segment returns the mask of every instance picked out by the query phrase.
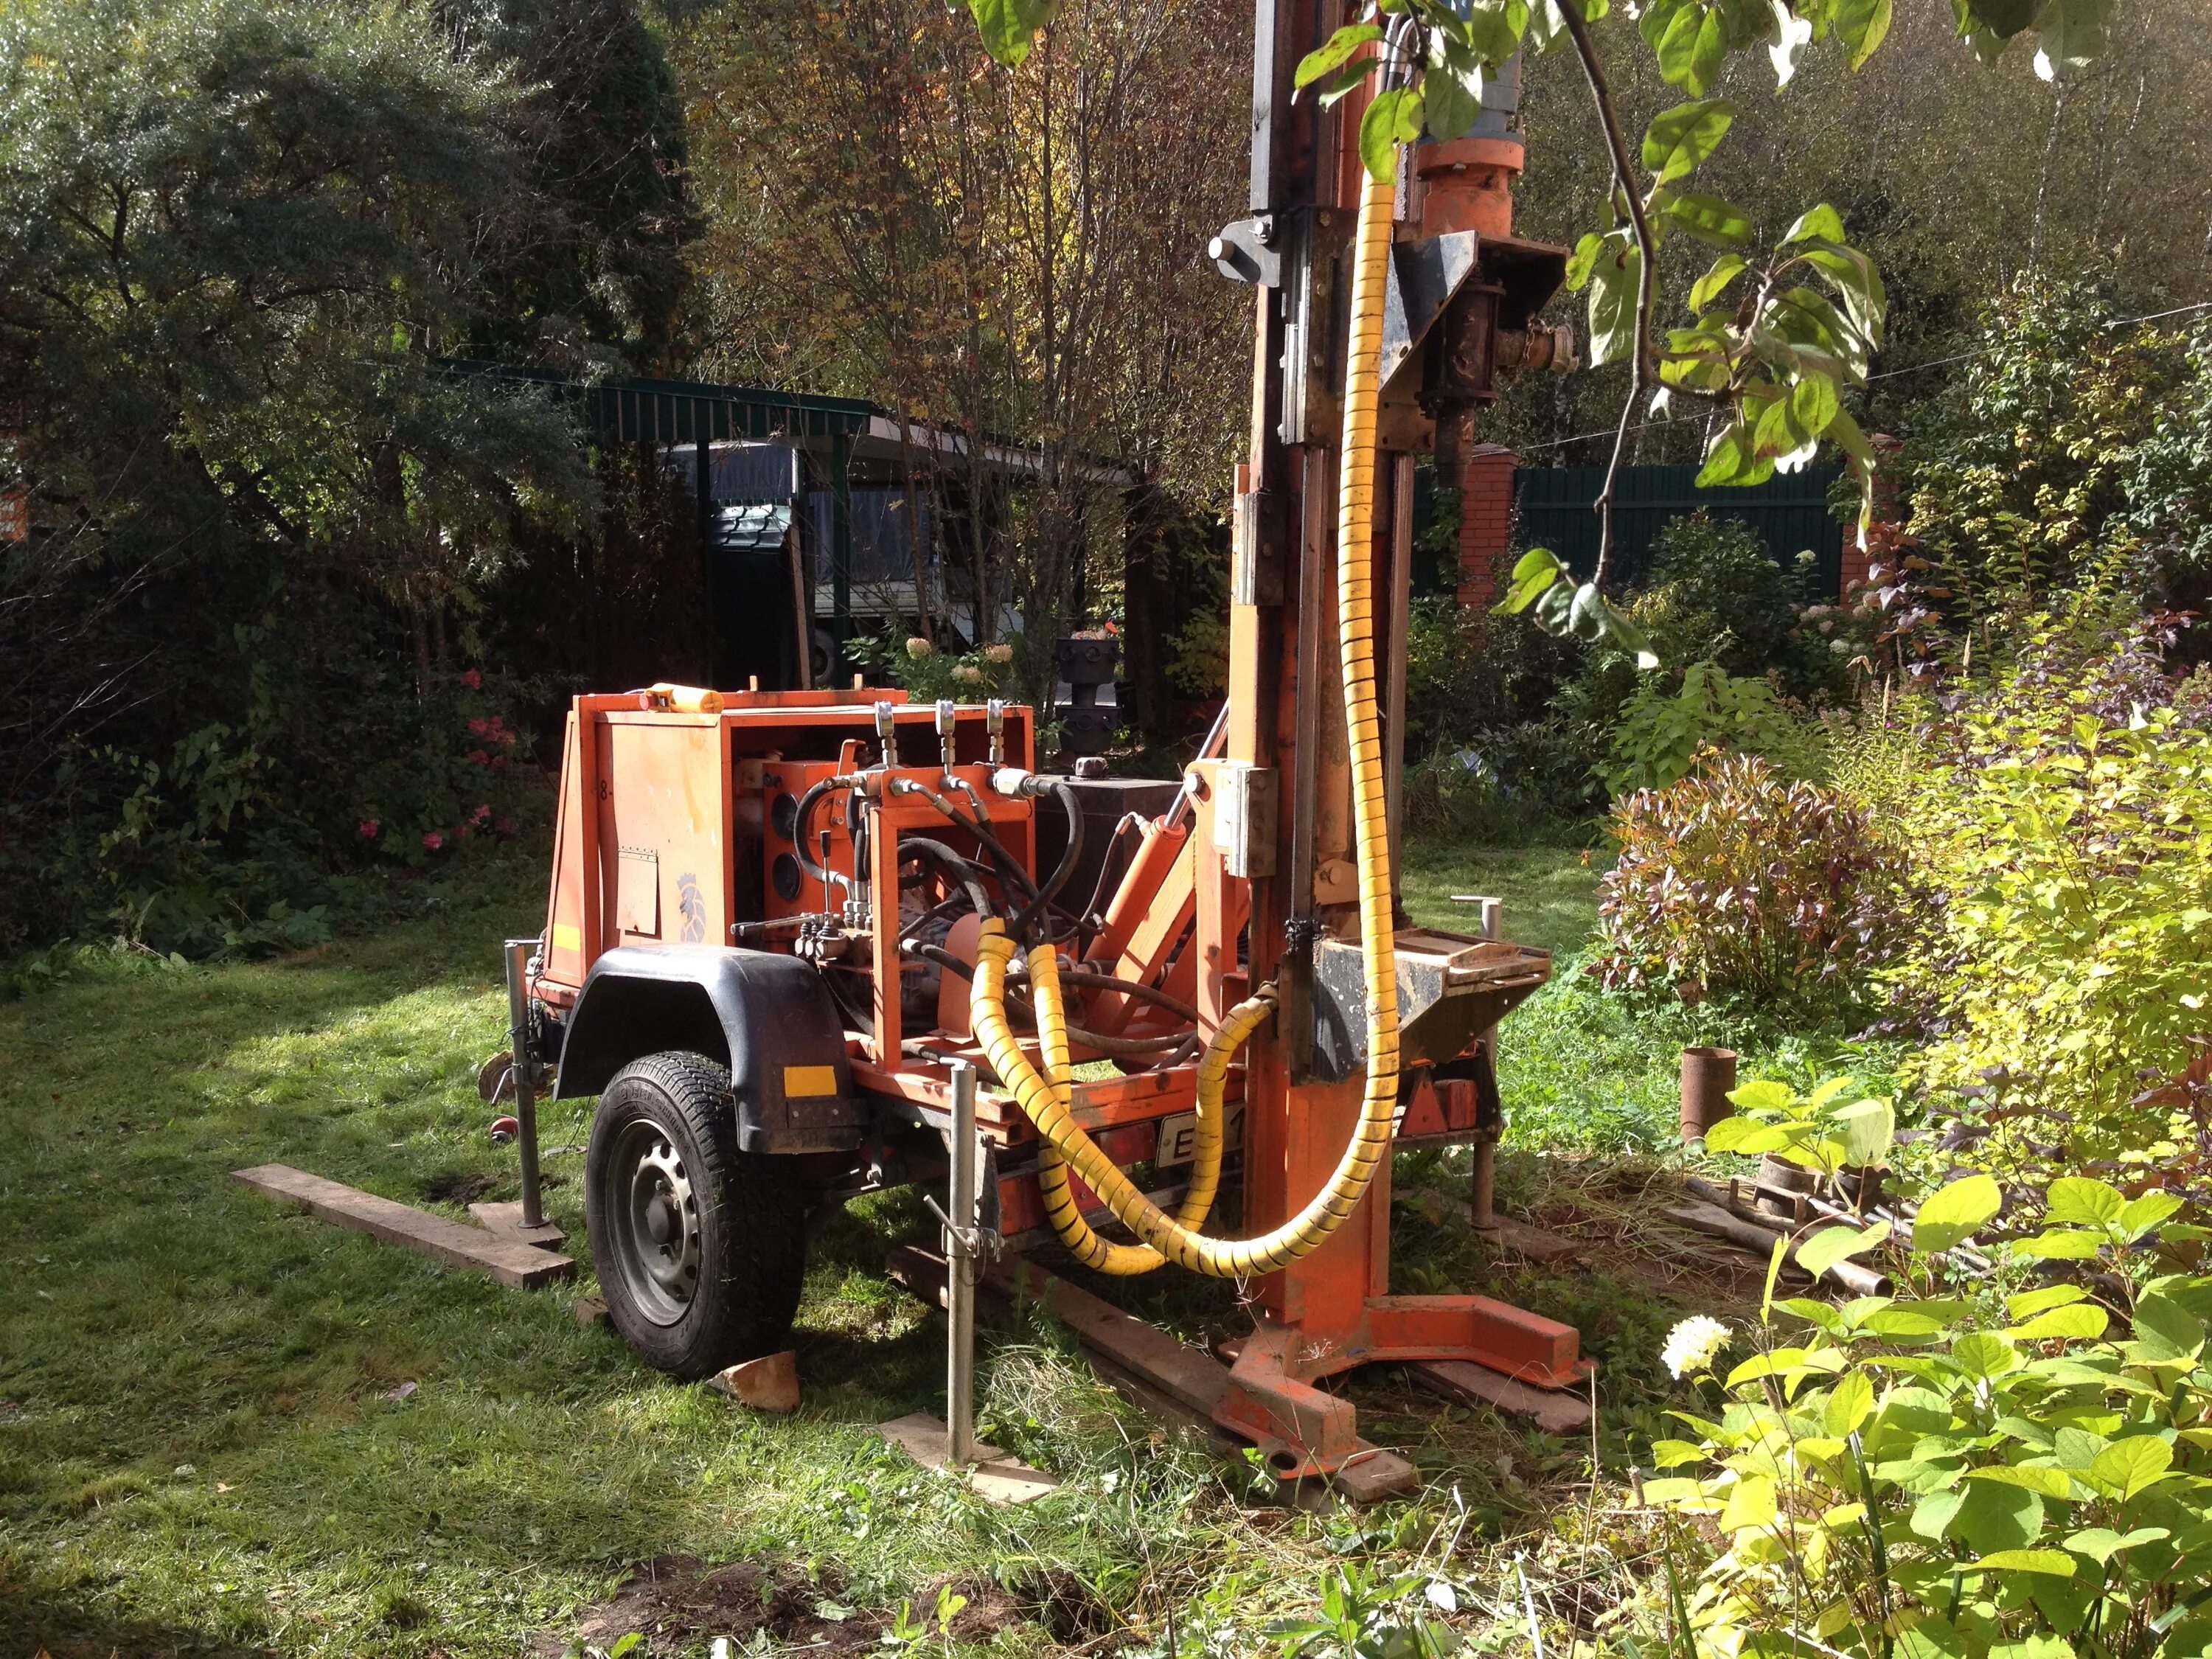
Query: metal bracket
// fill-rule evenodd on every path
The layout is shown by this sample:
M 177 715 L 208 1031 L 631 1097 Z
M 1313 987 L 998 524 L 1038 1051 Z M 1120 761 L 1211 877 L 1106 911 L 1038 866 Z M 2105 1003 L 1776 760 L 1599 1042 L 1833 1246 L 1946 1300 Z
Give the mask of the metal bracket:
M 1220 274 L 1231 280 L 1273 288 L 1281 286 L 1282 265 L 1276 219 L 1273 214 L 1262 213 L 1231 223 L 1209 241 L 1207 252 Z
M 1481 237 L 1474 231 L 1450 233 L 1394 246 L 1388 270 L 1379 383 L 1387 394 L 1401 369 L 1419 356 L 1419 349 L 1477 266 Z
M 1235 499 L 1232 538 L 1231 598 L 1234 604 L 1277 605 L 1285 602 L 1286 554 L 1283 544 L 1282 515 L 1273 510 L 1279 493 L 1261 489 L 1238 495 Z
M 1221 763 L 1215 771 L 1214 836 L 1216 850 L 1223 855 L 1227 874 L 1243 879 L 1264 878 L 1274 874 L 1279 775 L 1274 770 L 1234 761 Z

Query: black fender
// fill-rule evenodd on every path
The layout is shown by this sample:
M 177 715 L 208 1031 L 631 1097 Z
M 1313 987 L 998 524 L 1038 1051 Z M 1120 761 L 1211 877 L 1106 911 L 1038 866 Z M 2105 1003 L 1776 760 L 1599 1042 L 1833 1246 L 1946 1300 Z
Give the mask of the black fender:
M 781 953 L 706 945 L 623 946 L 606 951 L 593 963 L 568 1020 L 554 1098 L 596 1095 L 620 1067 L 648 1054 L 675 1050 L 696 1053 L 727 1065 L 731 1079 L 741 1151 L 779 1155 L 856 1149 L 873 1114 L 854 1090 L 841 1018 L 814 966 Z

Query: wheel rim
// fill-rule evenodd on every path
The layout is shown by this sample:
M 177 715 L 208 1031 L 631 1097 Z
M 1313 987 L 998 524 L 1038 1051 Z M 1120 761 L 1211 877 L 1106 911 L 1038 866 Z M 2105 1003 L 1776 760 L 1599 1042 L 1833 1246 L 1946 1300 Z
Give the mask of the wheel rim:
M 691 1175 L 674 1138 L 650 1119 L 637 1119 L 624 1126 L 613 1150 L 609 1173 L 608 1197 L 615 1266 L 635 1305 L 651 1322 L 665 1326 L 678 1323 L 689 1310 L 696 1290 L 702 1255 L 701 1218 Z

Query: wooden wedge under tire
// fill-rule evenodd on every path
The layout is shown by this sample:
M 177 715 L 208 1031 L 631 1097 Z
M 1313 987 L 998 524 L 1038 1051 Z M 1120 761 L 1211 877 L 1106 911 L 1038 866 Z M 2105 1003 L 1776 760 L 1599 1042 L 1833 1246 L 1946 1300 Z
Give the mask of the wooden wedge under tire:
M 586 1157 L 586 1200 L 589 1241 L 610 1318 L 632 1350 L 648 1365 L 692 1380 L 784 1348 L 799 1297 L 805 1262 L 804 1194 L 787 1159 L 738 1152 L 728 1074 L 725 1066 L 693 1053 L 652 1054 L 623 1067 L 606 1084 L 595 1115 Z

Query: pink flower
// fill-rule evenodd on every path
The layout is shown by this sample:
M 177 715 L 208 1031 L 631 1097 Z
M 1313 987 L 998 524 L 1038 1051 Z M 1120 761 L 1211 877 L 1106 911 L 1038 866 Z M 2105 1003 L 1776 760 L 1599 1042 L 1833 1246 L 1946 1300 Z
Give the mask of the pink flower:
M 479 737 L 486 735 L 492 730 L 492 723 L 483 716 L 477 716 L 470 718 L 467 723 L 467 728 L 471 734 Z
M 444 843 L 443 836 L 437 831 L 424 832 L 422 840 L 422 844 L 426 849 L 434 852 L 441 849 Z
M 479 825 L 483 824 L 491 817 L 491 810 L 488 804 L 479 804 L 471 814 L 471 823 Z
M 495 834 L 503 838 L 511 838 L 518 832 L 519 825 L 514 817 L 501 816 L 495 820 L 494 826 Z
M 380 821 L 372 817 L 361 822 L 358 827 L 359 833 L 363 838 L 374 839 L 380 832 Z
M 496 771 L 507 769 L 510 763 L 507 757 L 503 755 L 491 758 L 489 763 L 491 769 Z
M 471 751 L 466 757 L 469 763 L 481 766 L 489 764 L 489 756 L 484 750 L 479 748 Z
M 460 684 L 470 690 L 478 690 L 482 689 L 483 681 L 481 672 L 472 668 L 462 673 L 459 677 Z

